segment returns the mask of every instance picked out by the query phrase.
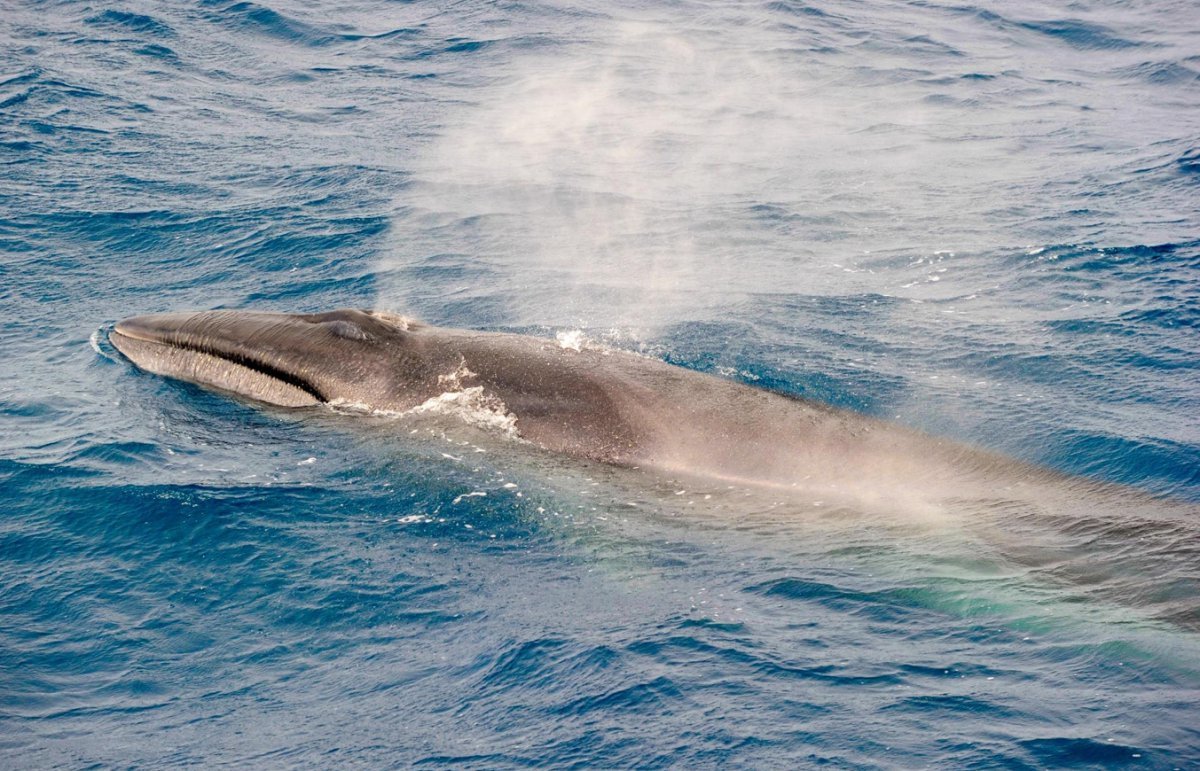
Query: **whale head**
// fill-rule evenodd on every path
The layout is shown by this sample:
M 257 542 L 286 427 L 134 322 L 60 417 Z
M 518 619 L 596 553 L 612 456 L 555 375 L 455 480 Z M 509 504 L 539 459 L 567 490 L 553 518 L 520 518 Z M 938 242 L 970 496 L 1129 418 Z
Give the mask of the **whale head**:
M 437 376 L 420 334 L 423 326 L 390 313 L 352 309 L 344 309 L 318 314 L 293 314 L 223 310 L 142 315 L 119 321 L 108 335 L 113 346 L 140 368 L 149 372 L 211 387 L 269 404 L 295 408 L 320 404 L 351 404 L 373 409 L 401 410 L 410 408 L 436 392 Z

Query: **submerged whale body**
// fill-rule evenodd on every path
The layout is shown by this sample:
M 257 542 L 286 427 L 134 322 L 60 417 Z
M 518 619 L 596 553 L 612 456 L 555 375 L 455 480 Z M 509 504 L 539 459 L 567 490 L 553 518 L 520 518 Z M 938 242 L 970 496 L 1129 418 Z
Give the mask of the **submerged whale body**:
M 517 335 L 437 328 L 383 312 L 346 309 L 316 315 L 224 310 L 139 316 L 119 322 L 108 336 L 113 345 L 141 369 L 289 408 L 327 404 L 403 413 L 455 395 L 469 395 L 501 417 L 523 439 L 548 450 L 608 463 L 703 476 L 740 484 L 785 488 L 846 504 L 928 514 L 944 511 L 953 502 L 1055 497 L 1071 499 L 1089 483 L 979 449 L 841 409 L 752 387 L 616 349 L 568 348 L 549 340 Z
M 1139 607 L 1190 629 L 1200 629 L 1199 512 L 1194 504 L 1153 497 L 1130 488 L 1075 477 L 846 410 L 745 385 L 627 352 L 586 347 L 575 349 L 534 337 L 431 327 L 387 313 L 347 309 L 318 314 L 216 311 L 138 316 L 117 323 L 108 339 L 139 368 L 276 405 L 314 409 L 324 405 L 407 415 L 431 412 L 491 416 L 485 423 L 546 450 L 615 465 L 665 473 L 664 479 L 702 479 L 755 496 L 733 513 L 739 518 L 767 511 L 750 500 L 784 501 L 768 525 L 807 521 L 806 512 L 829 512 L 813 522 L 890 523 L 944 526 L 1000 551 L 1016 571 L 1033 570 L 1085 592 Z

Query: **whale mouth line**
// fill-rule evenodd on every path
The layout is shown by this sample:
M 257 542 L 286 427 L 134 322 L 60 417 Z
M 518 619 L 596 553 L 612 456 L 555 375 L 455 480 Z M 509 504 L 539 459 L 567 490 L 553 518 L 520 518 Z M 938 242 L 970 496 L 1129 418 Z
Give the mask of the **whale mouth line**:
M 329 399 L 317 385 L 299 374 L 289 372 L 260 359 L 246 354 L 228 351 L 195 341 L 158 339 L 132 333 L 118 325 L 110 331 L 110 336 L 122 337 L 135 341 L 208 356 L 242 367 L 295 388 L 308 394 L 319 403 L 329 403 Z

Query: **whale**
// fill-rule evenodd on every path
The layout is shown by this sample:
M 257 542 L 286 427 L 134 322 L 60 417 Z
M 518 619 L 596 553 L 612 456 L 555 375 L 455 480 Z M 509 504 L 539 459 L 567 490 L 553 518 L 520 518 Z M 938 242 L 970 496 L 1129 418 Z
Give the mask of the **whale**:
M 1014 501 L 1052 512 L 1073 511 L 1131 494 L 1128 489 L 1075 477 L 970 445 L 848 410 L 683 368 L 637 353 L 596 346 L 570 346 L 538 337 L 438 327 L 378 310 L 342 309 L 323 313 L 299 314 L 242 310 L 216 310 L 139 315 L 116 323 L 107 336 L 113 346 L 141 370 L 223 391 L 263 403 L 301 409 L 338 407 L 404 416 L 454 402 L 472 404 L 517 439 L 547 451 L 609 464 L 801 494 L 813 500 L 930 518 L 979 505 L 1011 506 Z
M 505 462 L 531 459 L 557 477 L 564 462 L 638 499 L 660 493 L 664 510 L 671 511 L 680 486 L 712 491 L 713 506 L 689 506 L 690 517 L 717 517 L 717 526 L 764 527 L 776 537 L 795 532 L 805 540 L 838 532 L 837 543 L 854 544 L 878 527 L 915 549 L 951 550 L 1021 576 L 1029 570 L 1058 586 L 1199 631 L 1200 506 L 1122 485 L 1076 476 L 871 416 L 684 368 L 634 352 L 523 335 L 437 327 L 379 310 L 343 309 L 309 315 L 232 309 L 165 313 L 129 317 L 111 327 L 107 340 L 139 369 L 266 405 L 332 415 L 334 422 L 378 414 L 367 433 L 393 430 L 405 442 L 424 425 L 443 439 L 462 428 L 490 448 L 513 448 Z

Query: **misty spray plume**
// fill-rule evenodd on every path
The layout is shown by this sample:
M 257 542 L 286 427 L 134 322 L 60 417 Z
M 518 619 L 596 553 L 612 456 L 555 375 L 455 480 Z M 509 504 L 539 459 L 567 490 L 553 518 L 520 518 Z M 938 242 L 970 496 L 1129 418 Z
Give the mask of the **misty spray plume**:
M 473 102 L 449 109 L 441 130 L 416 163 L 414 184 L 401 199 L 392 258 L 404 266 L 423 259 L 443 272 L 477 279 L 459 290 L 508 297 L 508 322 L 644 328 L 719 312 L 744 293 L 853 294 L 891 290 L 843 273 L 839 264 L 876 248 L 932 250 L 965 242 L 962 233 L 987 229 L 971 201 L 996 199 L 992 144 L 946 143 L 940 138 L 954 114 L 933 115 L 890 60 L 877 69 L 865 67 L 857 51 L 832 55 L 825 37 L 843 33 L 742 15 L 720 20 L 615 23 L 595 39 L 517 56 L 489 74 L 493 81 L 470 89 Z M 409 299 L 419 297 L 410 276 L 399 274 L 381 299 L 389 306 L 414 309 Z
M 734 31 L 670 32 L 661 24 L 628 22 L 601 39 L 563 53 L 534 55 L 514 63 L 497 86 L 483 87 L 480 101 L 449 114 L 446 127 L 419 163 L 416 189 L 404 197 L 438 252 L 454 250 L 502 269 L 515 291 L 546 295 L 527 298 L 541 321 L 611 325 L 650 325 L 670 319 L 679 305 L 702 306 L 737 285 L 743 256 L 771 250 L 768 240 L 778 235 L 757 233 L 743 221 L 746 211 L 774 197 L 793 198 L 819 176 L 819 165 L 798 163 L 805 147 L 832 132 L 827 120 L 804 99 L 795 69 L 788 75 L 761 35 Z M 402 236 L 413 249 L 407 224 Z M 804 250 L 791 242 L 791 255 Z

